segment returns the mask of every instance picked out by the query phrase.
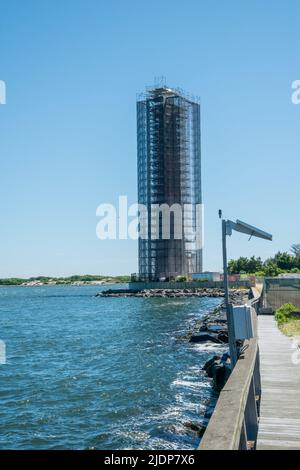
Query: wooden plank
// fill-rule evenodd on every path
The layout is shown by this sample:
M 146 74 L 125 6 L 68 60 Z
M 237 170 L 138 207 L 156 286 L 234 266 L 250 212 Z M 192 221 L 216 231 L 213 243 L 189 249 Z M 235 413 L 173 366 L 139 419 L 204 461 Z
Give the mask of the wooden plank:
M 300 449 L 300 364 L 294 364 L 292 360 L 292 354 L 294 350 L 292 347 L 292 340 L 281 333 L 278 328 L 273 316 L 258 316 L 258 334 L 260 354 L 260 364 L 262 388 L 262 394 L 260 412 L 260 416 L 257 445 L 257 450 Z

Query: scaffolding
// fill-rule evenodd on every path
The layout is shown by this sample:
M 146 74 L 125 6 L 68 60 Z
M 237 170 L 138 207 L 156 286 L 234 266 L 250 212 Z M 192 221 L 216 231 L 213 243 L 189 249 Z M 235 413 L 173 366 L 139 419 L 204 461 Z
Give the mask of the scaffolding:
M 202 204 L 201 185 L 200 115 L 200 105 L 199 100 L 185 93 L 181 90 L 168 88 L 166 85 L 149 88 L 137 98 L 137 142 L 138 164 L 138 202 L 147 207 L 148 227 L 148 239 L 139 239 L 139 278 L 146 281 L 156 281 L 162 278 L 170 281 L 181 275 L 189 276 L 202 271 L 202 248 L 195 247 L 195 235 L 197 227 L 196 222 L 196 206 Z M 159 205 L 166 204 L 170 206 L 178 203 L 181 207 L 190 206 L 190 213 L 182 218 L 182 230 L 183 236 L 179 239 L 174 238 L 174 219 L 171 220 L 170 239 L 162 239 L 161 219 L 159 219 L 159 239 L 153 239 L 153 227 L 154 221 L 150 211 L 153 204 Z

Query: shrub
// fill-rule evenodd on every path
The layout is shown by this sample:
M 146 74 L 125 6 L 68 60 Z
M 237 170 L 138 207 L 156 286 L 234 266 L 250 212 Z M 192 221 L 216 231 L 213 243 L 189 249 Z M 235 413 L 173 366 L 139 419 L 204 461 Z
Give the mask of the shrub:
M 288 303 L 283 305 L 277 310 L 275 314 L 275 318 L 278 323 L 278 325 L 281 325 L 287 322 L 296 316 L 292 313 L 299 310 L 297 307 L 292 304 Z

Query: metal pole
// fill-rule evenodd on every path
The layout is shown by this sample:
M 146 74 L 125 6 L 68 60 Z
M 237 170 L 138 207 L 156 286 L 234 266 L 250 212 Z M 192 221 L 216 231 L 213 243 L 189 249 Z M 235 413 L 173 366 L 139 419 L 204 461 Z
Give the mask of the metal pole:
M 224 281 L 225 299 L 226 309 L 228 309 L 229 301 L 229 297 L 228 278 L 227 257 L 226 236 L 226 221 L 222 219 L 222 238 L 223 258 L 223 265 Z
M 230 352 L 231 362 L 231 369 L 233 369 L 237 361 L 237 353 L 235 337 L 234 326 L 233 321 L 232 306 L 229 301 L 229 291 L 228 280 L 227 257 L 226 237 L 227 233 L 226 226 L 226 221 L 222 219 L 222 238 L 223 260 L 224 286 L 225 294 L 225 301 L 227 321 L 228 333 L 228 339 Z

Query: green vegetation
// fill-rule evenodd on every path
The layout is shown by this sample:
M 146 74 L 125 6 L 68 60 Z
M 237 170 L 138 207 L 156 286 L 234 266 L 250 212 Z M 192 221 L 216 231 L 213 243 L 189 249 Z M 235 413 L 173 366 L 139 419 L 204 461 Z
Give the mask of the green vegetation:
M 228 264 L 228 269 L 230 274 L 254 274 L 263 277 L 263 276 L 274 277 L 284 273 L 300 273 L 300 244 L 296 244 L 291 246 L 291 255 L 287 252 L 278 252 L 275 256 L 262 261 L 260 257 L 256 258 L 254 255 L 251 258 L 241 257 L 236 260 L 230 260 Z
M 0 285 L 6 286 L 5 285 L 9 286 L 20 285 L 24 282 L 25 282 L 25 280 L 18 278 L 9 278 L 5 279 L 0 279 Z
M 288 303 L 283 305 L 277 310 L 275 314 L 275 318 L 281 331 L 288 336 L 300 335 L 300 315 L 296 315 L 295 312 L 299 312 L 299 309 L 292 304 Z
M 291 319 L 292 317 L 293 319 L 293 312 L 298 311 L 297 307 L 292 304 L 288 303 L 283 305 L 276 311 L 275 316 L 276 321 L 277 319 L 278 325 L 281 325 L 285 323 Z
M 187 277 L 185 276 L 177 276 L 176 278 L 176 282 L 185 282 L 187 281 Z
M 24 284 L 32 283 L 51 284 L 67 285 L 79 282 L 82 283 L 91 283 L 96 281 L 100 281 L 110 283 L 128 283 L 130 280 L 130 276 L 113 276 L 91 275 L 74 275 L 67 277 L 48 277 L 44 276 L 32 277 L 27 279 L 21 278 L 12 278 L 0 279 L 0 286 L 18 286 Z

